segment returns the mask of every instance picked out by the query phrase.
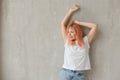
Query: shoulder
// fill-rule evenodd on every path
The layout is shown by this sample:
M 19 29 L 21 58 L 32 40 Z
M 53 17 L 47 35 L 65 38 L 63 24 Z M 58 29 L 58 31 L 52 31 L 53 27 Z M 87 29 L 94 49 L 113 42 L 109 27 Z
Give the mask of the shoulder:
M 90 48 L 90 46 L 87 35 L 83 37 L 84 40 L 88 47 Z
M 66 38 L 64 45 L 65 48 L 68 42 L 68 38 Z

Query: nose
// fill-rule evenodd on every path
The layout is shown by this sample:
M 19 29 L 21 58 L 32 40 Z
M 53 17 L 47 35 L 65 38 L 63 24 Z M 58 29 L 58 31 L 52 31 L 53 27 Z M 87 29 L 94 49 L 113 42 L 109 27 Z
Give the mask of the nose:
M 69 34 L 70 37 L 72 37 L 72 34 Z
M 71 36 L 70 32 L 69 35 L 70 36 Z

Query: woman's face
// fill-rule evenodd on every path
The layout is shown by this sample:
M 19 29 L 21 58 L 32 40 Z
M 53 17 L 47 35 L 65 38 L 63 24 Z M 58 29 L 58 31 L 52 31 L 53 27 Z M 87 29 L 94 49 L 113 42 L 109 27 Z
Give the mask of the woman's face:
M 76 35 L 75 30 L 70 27 L 68 32 L 68 36 L 69 40 L 75 40 L 76 39 Z

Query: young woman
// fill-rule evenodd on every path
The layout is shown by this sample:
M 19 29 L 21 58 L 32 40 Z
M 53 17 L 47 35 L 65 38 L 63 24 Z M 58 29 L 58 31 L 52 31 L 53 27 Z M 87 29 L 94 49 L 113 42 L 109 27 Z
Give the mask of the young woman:
M 69 26 L 68 24 L 69 20 L 72 14 L 79 9 L 79 7 L 76 3 L 76 5 L 74 5 L 74 7 L 70 9 L 67 15 L 66 15 L 61 23 L 61 27 L 62 31 L 63 39 L 65 43 L 64 45 L 65 49 L 64 54 L 64 63 L 60 71 L 59 76 L 60 80 L 85 80 L 85 70 L 89 70 L 91 69 L 89 57 L 89 52 L 90 44 L 92 41 L 97 31 L 97 25 L 96 23 L 80 22 L 76 20 L 73 20 Z M 84 36 L 83 35 L 83 31 L 81 27 L 81 26 L 85 26 L 89 28 L 90 28 L 90 30 L 88 34 Z

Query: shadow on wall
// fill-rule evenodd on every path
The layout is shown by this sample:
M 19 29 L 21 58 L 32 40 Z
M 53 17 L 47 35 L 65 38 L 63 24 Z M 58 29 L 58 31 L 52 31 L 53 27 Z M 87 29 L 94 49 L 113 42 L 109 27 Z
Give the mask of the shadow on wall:
M 3 66 L 2 68 L 2 61 L 3 63 L 2 58 L 2 37 L 1 39 L 2 35 L 2 4 L 3 0 L 0 0 L 0 80 L 3 80 L 2 76 L 3 78 L 2 73 L 3 72 L 2 70 Z

